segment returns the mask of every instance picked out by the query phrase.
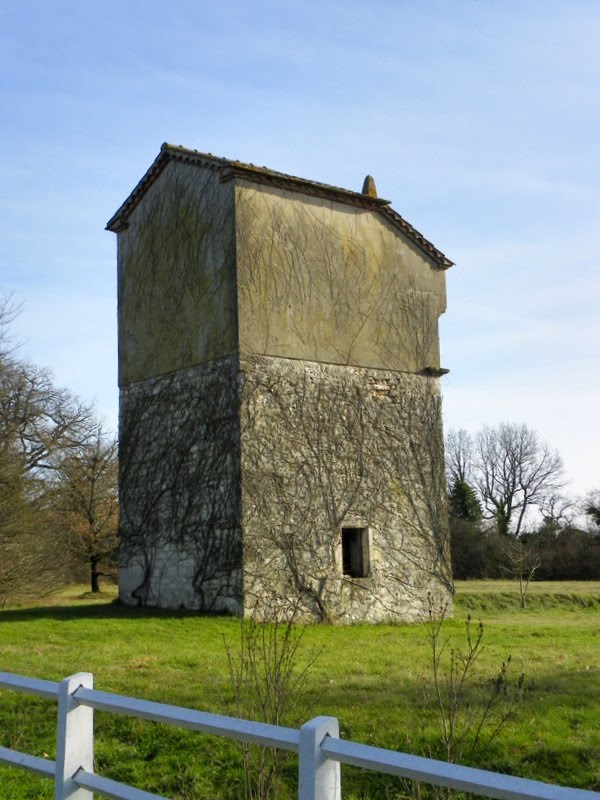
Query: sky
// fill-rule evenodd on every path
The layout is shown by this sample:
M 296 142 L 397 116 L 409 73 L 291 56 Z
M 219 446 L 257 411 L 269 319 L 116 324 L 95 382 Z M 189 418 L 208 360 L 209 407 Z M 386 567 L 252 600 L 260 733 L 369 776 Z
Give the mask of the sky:
M 441 321 L 442 365 L 451 371 L 443 380 L 445 427 L 473 431 L 502 422 L 526 423 L 562 455 L 573 495 L 600 488 L 600 373 L 598 362 L 600 331 L 600 135 L 600 4 L 595 0 L 317 0 L 221 0 L 219 4 L 202 0 L 85 0 L 0 0 L 0 287 L 23 306 L 13 330 L 22 341 L 21 356 L 52 371 L 56 382 L 94 404 L 110 429 L 117 426 L 116 236 L 103 228 L 154 159 L 164 141 L 358 191 L 367 172 L 375 177 L 379 194 L 456 264 L 447 274 L 448 308 Z

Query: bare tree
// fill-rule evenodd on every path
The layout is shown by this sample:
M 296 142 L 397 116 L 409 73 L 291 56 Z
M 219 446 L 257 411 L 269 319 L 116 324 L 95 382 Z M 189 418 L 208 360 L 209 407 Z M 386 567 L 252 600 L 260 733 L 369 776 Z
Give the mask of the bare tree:
M 3 362 L 14 350 L 17 346 L 14 335 L 10 328 L 10 326 L 19 315 L 21 308 L 19 304 L 15 303 L 11 294 L 0 290 L 0 360 Z
M 520 539 L 512 539 L 507 544 L 505 551 L 511 569 L 512 575 L 518 579 L 519 589 L 520 606 L 523 610 L 526 606 L 526 597 L 530 582 L 532 581 L 536 572 L 541 567 L 541 559 L 539 555 L 528 543 L 524 542 Z
M 295 608 L 280 608 L 280 598 L 272 597 L 272 616 L 270 624 L 261 624 L 252 619 L 241 620 L 239 648 L 225 638 L 225 645 L 229 670 L 229 680 L 237 715 L 241 718 L 255 720 L 274 725 L 300 726 L 310 715 L 305 690 L 309 681 L 310 673 L 318 655 L 312 655 L 307 659 L 300 657 L 304 629 L 295 625 Z M 285 769 L 289 761 L 289 754 L 281 749 L 252 745 L 240 743 L 243 759 L 245 800 L 266 800 L 280 796 Z
M 435 711 L 439 725 L 441 756 L 450 763 L 469 763 L 477 760 L 492 747 L 515 712 L 523 697 L 524 674 L 510 680 L 511 655 L 502 662 L 497 672 L 484 679 L 479 668 L 480 657 L 483 651 L 484 628 L 481 622 L 474 626 L 469 614 L 465 621 L 465 642 L 459 647 L 446 632 L 445 623 L 446 609 L 431 598 L 428 616 L 424 623 L 430 650 L 431 664 L 431 687 L 425 690 L 426 703 Z M 454 797 L 454 792 L 441 787 L 432 792 L 432 796 L 438 798 Z M 417 788 L 416 797 L 422 796 Z
M 586 515 L 590 517 L 592 521 L 596 526 L 600 527 L 600 490 L 595 490 L 597 491 L 590 492 L 584 501 L 584 510 Z
M 53 475 L 60 461 L 71 451 L 89 438 L 93 423 L 91 410 L 69 392 L 56 387 L 49 372 L 19 359 L 10 326 L 20 310 L 8 295 L 0 298 L 0 596 L 5 597 L 17 593 L 39 593 L 56 581 L 58 575 L 62 573 L 64 548 L 57 545 L 57 536 L 63 535 L 51 527 L 51 500 L 49 475 Z
M 33 476 L 44 470 L 56 469 L 56 456 L 79 446 L 89 438 L 93 422 L 91 409 L 66 390 L 55 387 L 51 376 L 48 371 L 9 357 L 0 362 L 0 447 L 8 449 L 19 462 L 23 470 Z
M 497 428 L 486 427 L 476 436 L 474 463 L 476 484 L 488 518 L 494 519 L 499 533 L 507 535 L 511 533 L 518 537 L 522 531 L 527 512 L 535 506 L 540 506 L 559 491 L 564 484 L 562 460 L 556 451 L 551 450 L 547 444 L 540 442 L 537 433 L 524 424 L 501 423 Z
M 451 429 L 446 436 L 445 445 L 446 466 L 448 485 L 452 485 L 458 481 L 466 483 L 470 483 L 472 475 L 474 449 L 474 445 L 472 437 L 466 430 L 462 429 Z
M 118 523 L 118 487 L 117 442 L 104 433 L 102 426 L 98 425 L 85 442 L 69 450 L 56 467 L 58 483 L 55 495 L 58 505 L 65 517 L 69 530 L 73 534 L 75 547 L 83 556 L 89 565 L 90 587 L 92 593 L 100 592 L 101 566 L 103 562 L 115 560 L 118 543 L 117 533 Z
M 573 498 L 566 496 L 560 491 L 550 493 L 539 502 L 539 508 L 546 526 L 554 527 L 557 530 L 565 529 L 574 525 L 577 513 L 576 502 Z

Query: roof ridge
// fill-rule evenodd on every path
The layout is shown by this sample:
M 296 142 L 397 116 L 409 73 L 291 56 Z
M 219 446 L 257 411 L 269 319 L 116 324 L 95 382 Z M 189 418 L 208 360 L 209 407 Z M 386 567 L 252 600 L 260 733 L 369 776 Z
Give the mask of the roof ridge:
M 161 152 L 167 152 L 186 160 L 212 161 L 236 171 L 246 172 L 272 179 L 289 181 L 301 185 L 319 187 L 325 190 L 338 192 L 355 198 L 362 201 L 369 201 L 378 206 L 389 205 L 391 201 L 380 198 L 372 197 L 363 193 L 286 173 L 263 166 L 256 165 L 250 162 L 243 162 L 238 160 L 217 156 L 211 153 L 206 153 L 179 145 L 173 145 L 165 142 L 161 147 Z
M 105 228 L 118 233 L 126 228 L 128 218 L 149 187 L 158 177 L 166 165 L 171 160 L 200 164 L 208 168 L 222 171 L 221 181 L 240 178 L 314 196 L 329 197 L 343 203 L 362 207 L 381 214 L 441 267 L 445 269 L 453 265 L 451 261 L 398 213 L 391 208 L 390 201 L 328 184 L 299 177 L 271 169 L 267 167 L 225 158 L 179 145 L 175 145 L 164 142 L 156 158 L 130 194 L 108 222 Z

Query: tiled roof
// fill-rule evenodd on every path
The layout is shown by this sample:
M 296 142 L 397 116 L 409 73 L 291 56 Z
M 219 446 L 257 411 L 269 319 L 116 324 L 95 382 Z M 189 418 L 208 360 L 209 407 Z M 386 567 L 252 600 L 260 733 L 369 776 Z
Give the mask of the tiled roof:
M 368 209 L 379 213 L 437 263 L 438 267 L 446 269 L 454 264 L 400 215 L 391 208 L 390 201 L 326 184 L 297 177 L 263 167 L 223 158 L 178 146 L 164 143 L 156 159 L 131 193 L 107 224 L 107 229 L 117 233 L 126 227 L 129 215 L 169 161 L 177 161 L 197 165 L 220 172 L 222 181 L 240 178 L 254 183 L 258 183 Z

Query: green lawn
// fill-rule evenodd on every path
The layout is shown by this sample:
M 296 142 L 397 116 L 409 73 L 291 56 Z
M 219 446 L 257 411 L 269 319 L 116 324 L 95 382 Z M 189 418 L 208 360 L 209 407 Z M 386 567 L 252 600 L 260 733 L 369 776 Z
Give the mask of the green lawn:
M 482 682 L 494 677 L 501 662 L 511 653 L 511 673 L 525 673 L 525 696 L 514 717 L 478 765 L 537 779 L 600 790 L 600 584 L 535 584 L 530 588 L 528 609 L 520 610 L 516 584 L 490 581 L 459 583 L 454 618 L 444 624 L 453 646 L 463 649 L 466 614 L 484 623 L 484 648 L 477 670 Z M 0 670 L 57 680 L 77 671 L 93 671 L 98 689 L 223 713 L 233 713 L 233 696 L 229 683 L 224 638 L 236 649 L 239 639 L 239 622 L 234 619 L 122 608 L 113 602 L 111 592 L 99 600 L 71 595 L 36 606 L 0 610 Z M 338 717 L 343 736 L 367 743 L 424 754 L 436 753 L 439 746 L 439 723 L 431 705 L 430 651 L 424 625 L 360 625 L 344 628 L 320 626 L 306 628 L 300 651 L 301 662 L 318 656 L 301 699 L 305 715 L 330 714 Z M 96 718 L 98 772 L 178 800 L 242 797 L 241 757 L 235 744 L 224 740 L 100 713 Z M 53 759 L 56 711 L 53 703 L 0 691 L 0 744 Z M 345 797 L 400 797 L 408 790 L 392 779 L 355 770 L 344 772 Z M 0 770 L 0 799 L 52 798 L 49 781 L 5 768 Z M 289 764 L 291 793 L 293 797 L 293 763 Z

